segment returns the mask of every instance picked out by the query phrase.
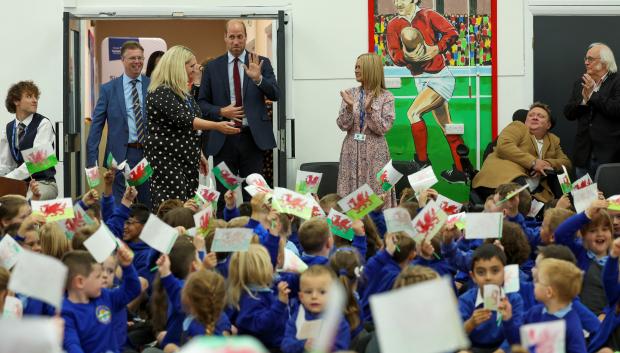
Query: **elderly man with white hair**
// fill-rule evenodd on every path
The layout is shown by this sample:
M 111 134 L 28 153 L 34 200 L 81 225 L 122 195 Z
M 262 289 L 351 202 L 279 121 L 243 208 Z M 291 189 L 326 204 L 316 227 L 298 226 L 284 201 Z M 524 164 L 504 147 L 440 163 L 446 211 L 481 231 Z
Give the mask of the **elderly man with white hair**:
M 573 163 L 576 167 L 576 172 L 578 177 L 589 173 L 593 178 L 599 165 L 607 163 L 620 162 L 620 81 L 617 75 L 617 67 L 613 53 L 609 47 L 602 43 L 594 43 L 589 46 L 584 60 L 586 72 L 582 76 L 574 85 L 570 100 L 564 109 L 564 114 L 568 120 L 576 120 L 578 124 L 573 157 Z

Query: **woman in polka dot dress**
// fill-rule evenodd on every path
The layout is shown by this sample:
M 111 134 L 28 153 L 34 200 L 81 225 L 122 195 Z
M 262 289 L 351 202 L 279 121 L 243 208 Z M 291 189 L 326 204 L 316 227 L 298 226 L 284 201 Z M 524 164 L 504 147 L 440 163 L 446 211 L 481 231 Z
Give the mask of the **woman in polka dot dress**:
M 217 130 L 225 134 L 234 134 L 239 132 L 232 122 L 214 122 L 202 119 L 200 108 L 189 93 L 188 82 L 192 82 L 192 76 L 197 68 L 196 58 L 190 50 L 183 46 L 174 46 L 167 51 L 161 59 L 152 75 L 146 99 L 148 119 L 148 133 L 145 139 L 145 155 L 153 170 L 151 181 L 151 190 L 153 209 L 156 210 L 161 202 L 170 199 L 187 200 L 193 196 L 198 186 L 199 168 L 204 167 L 205 160 L 200 151 L 199 130 Z

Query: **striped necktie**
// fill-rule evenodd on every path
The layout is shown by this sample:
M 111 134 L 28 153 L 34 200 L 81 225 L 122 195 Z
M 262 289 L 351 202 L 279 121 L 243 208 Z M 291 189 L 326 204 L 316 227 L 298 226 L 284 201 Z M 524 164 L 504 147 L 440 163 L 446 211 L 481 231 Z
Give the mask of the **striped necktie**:
M 135 122 L 137 130 L 138 142 L 142 144 L 144 143 L 144 139 L 146 135 L 146 127 L 142 113 L 142 109 L 138 92 L 137 87 L 138 80 L 136 79 L 130 81 L 132 85 L 132 93 L 131 91 L 132 99 L 132 104 L 135 118 Z

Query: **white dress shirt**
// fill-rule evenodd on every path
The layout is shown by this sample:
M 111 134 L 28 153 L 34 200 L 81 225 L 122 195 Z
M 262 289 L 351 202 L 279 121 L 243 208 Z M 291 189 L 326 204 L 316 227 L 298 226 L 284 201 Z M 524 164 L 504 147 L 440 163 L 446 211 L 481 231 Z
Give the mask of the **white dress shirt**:
M 9 143 L 6 129 L 8 124 L 0 124 L 0 176 L 4 176 L 8 178 L 20 180 L 26 179 L 30 176 L 25 163 L 18 165 L 13 158 L 11 152 L 11 147 Z M 43 119 L 37 128 L 37 132 L 34 140 L 33 147 L 34 148 L 45 146 L 53 146 L 55 142 L 55 135 L 51 121 L 48 119 Z M 31 114 L 21 122 L 26 125 L 26 131 L 28 131 L 28 127 L 32 121 L 33 115 Z M 20 121 L 15 118 L 15 123 L 17 127 Z

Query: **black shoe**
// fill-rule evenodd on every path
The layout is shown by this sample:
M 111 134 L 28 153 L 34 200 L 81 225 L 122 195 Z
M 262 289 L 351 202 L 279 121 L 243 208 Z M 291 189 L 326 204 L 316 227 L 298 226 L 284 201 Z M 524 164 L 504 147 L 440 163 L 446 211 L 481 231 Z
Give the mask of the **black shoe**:
M 411 168 L 413 168 L 414 171 L 419 171 L 429 166 L 431 166 L 431 163 L 429 159 L 422 161 L 418 159 L 417 154 L 414 154 L 414 159 L 410 162 Z
M 449 170 L 446 170 L 441 172 L 441 176 L 447 181 L 451 183 L 466 183 L 467 181 L 467 177 L 465 173 L 456 169 L 455 165 L 453 163 L 453 168 Z

